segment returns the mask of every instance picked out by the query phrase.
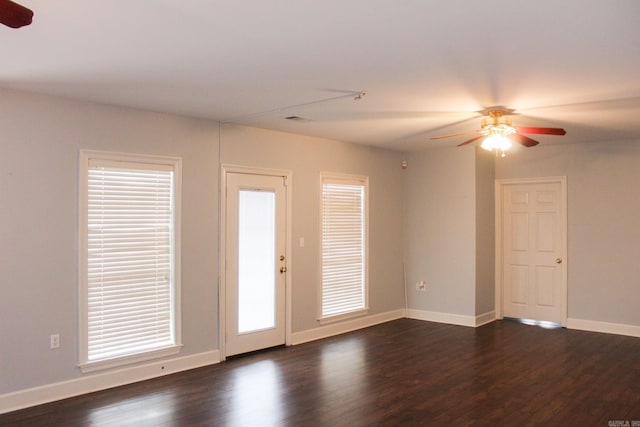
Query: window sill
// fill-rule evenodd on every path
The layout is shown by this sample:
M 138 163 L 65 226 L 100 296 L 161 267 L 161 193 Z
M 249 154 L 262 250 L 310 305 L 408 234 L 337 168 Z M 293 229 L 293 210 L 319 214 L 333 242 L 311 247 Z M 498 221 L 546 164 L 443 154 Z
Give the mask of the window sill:
M 114 358 L 96 361 L 86 362 L 81 363 L 78 365 L 83 373 L 89 373 L 137 363 L 155 359 L 180 353 L 182 344 L 172 346 L 137 354 L 122 356 Z
M 368 314 L 369 308 L 364 309 L 355 311 L 342 314 L 335 315 L 323 317 L 316 320 L 322 325 L 334 323 L 349 319 L 363 316 Z

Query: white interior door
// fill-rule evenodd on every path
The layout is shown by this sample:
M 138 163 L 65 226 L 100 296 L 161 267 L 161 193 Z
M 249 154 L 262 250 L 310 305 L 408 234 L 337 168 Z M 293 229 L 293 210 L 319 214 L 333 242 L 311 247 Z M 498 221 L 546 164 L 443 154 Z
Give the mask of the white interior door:
M 270 176 L 241 173 L 228 173 L 226 177 L 225 274 L 225 354 L 229 356 L 283 344 L 285 343 L 286 228 L 286 195 L 284 178 L 280 176 Z
M 566 324 L 566 280 L 564 256 L 565 250 L 565 210 L 563 181 L 549 182 L 515 183 L 502 186 L 501 238 L 502 242 L 502 313 L 504 317 L 524 318 Z

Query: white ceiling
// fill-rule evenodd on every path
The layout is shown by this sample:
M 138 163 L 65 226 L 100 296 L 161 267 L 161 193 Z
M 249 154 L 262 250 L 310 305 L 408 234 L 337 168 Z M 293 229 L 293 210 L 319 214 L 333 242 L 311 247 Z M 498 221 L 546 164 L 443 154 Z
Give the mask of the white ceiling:
M 477 111 L 498 104 L 518 110 L 513 124 L 566 128 L 567 136 L 531 135 L 543 144 L 551 144 L 640 138 L 640 0 L 482 0 L 250 0 L 15 0 L 35 11 L 33 25 L 15 30 L 0 25 L 0 86 L 97 102 L 198 117 L 403 150 L 460 143 L 465 137 L 431 141 L 431 136 L 480 128 Z M 354 100 L 356 92 L 368 92 L 360 101 Z M 306 120 L 284 120 L 285 116 L 299 116 Z

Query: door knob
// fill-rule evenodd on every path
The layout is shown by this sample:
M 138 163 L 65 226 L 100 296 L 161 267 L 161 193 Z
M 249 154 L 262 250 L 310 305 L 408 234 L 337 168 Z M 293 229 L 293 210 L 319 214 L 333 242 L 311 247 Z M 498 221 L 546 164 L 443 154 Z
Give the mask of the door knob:
M 281 274 L 286 273 L 287 270 L 286 267 L 285 268 L 284 266 L 280 268 L 280 272 Z
M 558 264 L 561 264 L 562 263 L 562 259 L 563 258 L 560 257 L 556 258 L 555 262 Z

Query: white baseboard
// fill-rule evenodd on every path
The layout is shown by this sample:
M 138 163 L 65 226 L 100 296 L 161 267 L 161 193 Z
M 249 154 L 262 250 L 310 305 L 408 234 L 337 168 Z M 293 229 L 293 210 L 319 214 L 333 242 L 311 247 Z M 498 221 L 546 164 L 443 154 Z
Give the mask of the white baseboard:
M 476 316 L 475 319 L 475 327 L 478 327 L 492 322 L 496 320 L 496 312 L 493 310 Z
M 220 354 L 218 350 L 158 361 L 138 366 L 112 370 L 96 374 L 85 375 L 81 378 L 41 386 L 0 395 L 0 414 L 54 401 L 136 382 L 213 364 L 220 362 Z
M 612 323 L 606 322 L 571 318 L 567 318 L 567 328 L 595 332 L 606 333 L 636 337 L 640 337 L 640 326 L 634 325 Z
M 486 324 L 496 319 L 495 315 L 495 311 L 492 311 L 475 316 L 463 315 L 448 313 L 437 312 L 412 309 L 407 309 L 407 317 L 412 319 L 443 323 L 461 326 L 476 327 Z
M 375 315 L 361 317 L 327 325 L 312 329 L 293 333 L 292 336 L 292 344 L 295 345 L 345 333 L 382 323 L 406 317 L 406 311 L 404 308 Z

